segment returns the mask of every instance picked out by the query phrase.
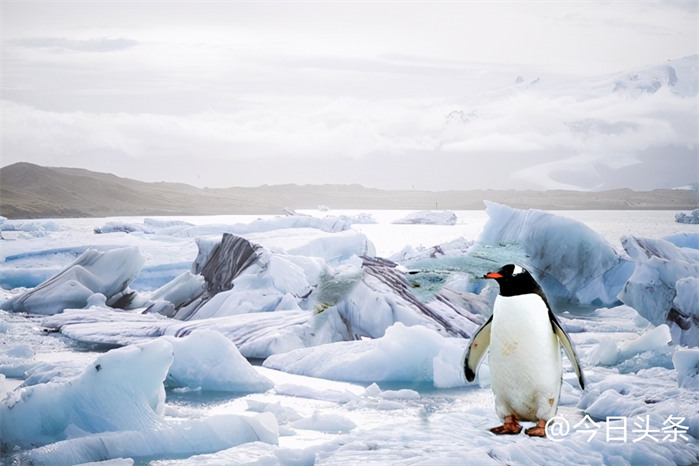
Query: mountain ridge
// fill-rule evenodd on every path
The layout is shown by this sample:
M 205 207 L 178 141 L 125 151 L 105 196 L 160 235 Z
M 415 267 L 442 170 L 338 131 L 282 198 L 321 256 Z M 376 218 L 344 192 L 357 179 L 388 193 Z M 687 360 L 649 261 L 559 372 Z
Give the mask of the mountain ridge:
M 385 190 L 354 185 L 325 184 L 321 185 L 265 185 L 257 187 L 199 188 L 181 183 L 140 181 L 80 168 L 46 167 L 24 162 L 20 162 L 0 168 L 0 215 L 11 219 L 129 216 L 257 214 L 280 214 L 286 209 L 312 209 L 324 204 L 335 209 L 480 210 L 484 208 L 483 201 L 489 200 L 520 208 L 535 208 L 549 210 L 610 210 L 639 209 L 662 210 L 666 209 L 685 210 L 697 208 L 697 191 L 662 189 L 647 191 L 620 189 L 605 191 L 571 191 L 559 190 L 537 191 L 493 190 L 427 191 L 407 190 Z

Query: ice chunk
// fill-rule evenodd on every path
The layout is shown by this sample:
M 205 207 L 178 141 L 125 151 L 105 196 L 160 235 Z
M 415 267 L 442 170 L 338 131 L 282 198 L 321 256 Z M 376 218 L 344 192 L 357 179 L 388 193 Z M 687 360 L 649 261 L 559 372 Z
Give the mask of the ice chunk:
M 12 311 L 49 315 L 59 313 L 68 308 L 83 308 L 88 304 L 88 300 L 94 293 L 101 293 L 110 300 L 117 300 L 123 297 L 128 284 L 133 280 L 145 261 L 137 247 L 115 248 L 104 252 L 93 249 L 87 250 L 71 264 L 53 277 L 34 288 L 7 300 L 2 303 L 3 308 Z
M 41 237 L 49 235 L 51 233 L 61 231 L 61 227 L 53 220 L 8 220 L 6 219 L 2 222 L 0 222 L 0 231 L 9 231 L 22 232 L 31 237 Z
M 324 414 L 316 412 L 310 417 L 300 419 L 291 423 L 292 427 L 300 429 L 313 430 L 328 433 L 342 433 L 347 432 L 355 428 L 356 424 L 350 420 L 342 416 L 335 414 Z
M 153 234 L 156 232 L 154 230 L 144 225 L 140 225 L 132 223 L 116 222 L 108 222 L 100 228 L 94 228 L 94 234 L 121 233 L 134 233 L 136 232 L 146 234 Z
M 128 456 L 134 458 L 181 456 L 215 451 L 245 442 L 258 441 L 276 443 L 278 434 L 276 420 L 272 414 L 266 413 L 253 417 L 227 415 L 180 422 L 166 421 L 162 416 L 165 398 L 163 382 L 173 360 L 173 345 L 162 338 L 143 345 L 133 345 L 111 351 L 100 356 L 79 375 L 65 382 L 52 382 L 18 389 L 0 402 L 0 437 L 4 443 L 24 448 L 52 444 L 23 453 L 23 459 L 40 463 L 69 464 Z M 202 332 L 190 340 L 182 339 L 179 350 L 195 352 L 194 347 L 208 354 L 229 357 L 231 353 L 221 351 L 213 332 Z M 182 367 L 174 369 L 181 377 L 184 372 L 192 379 L 194 373 L 213 375 L 217 367 L 192 369 L 189 365 L 197 358 L 185 353 Z M 214 380 L 223 381 L 222 377 L 207 378 L 199 376 L 205 384 Z M 200 339 L 214 340 L 213 344 L 204 345 Z M 254 382 L 265 380 L 260 376 Z M 206 350 L 220 351 L 212 354 Z
M 665 240 L 677 246 L 677 247 L 686 248 L 699 249 L 699 233 L 680 233 L 672 235 L 662 238 Z
M 696 209 L 688 214 L 684 212 L 680 212 L 675 215 L 675 221 L 679 223 L 692 224 L 699 224 L 699 209 Z
M 4 344 L 0 346 L 0 374 L 10 377 L 24 378 L 25 372 L 36 364 L 34 357 L 35 351 L 30 345 L 19 343 L 6 345 Z
M 589 354 L 587 358 L 589 364 L 596 365 L 612 366 L 619 363 L 619 349 L 617 343 L 608 336 L 603 336 L 598 343 Z
M 697 278 L 699 274 L 699 251 L 688 248 L 680 248 L 664 240 L 624 236 L 621 243 L 636 265 L 633 274 L 628 280 L 619 294 L 619 298 L 626 304 L 634 308 L 644 317 L 656 325 L 667 323 L 670 327 L 673 343 L 694 346 L 699 345 L 699 309 L 695 303 L 699 303 L 699 288 Z
M 341 219 L 349 221 L 353 224 L 374 224 L 378 223 L 377 221 L 371 213 L 361 213 L 347 216 L 343 215 L 340 216 Z
M 417 211 L 419 212 L 414 212 L 404 217 L 393 222 L 395 224 L 415 224 L 438 225 L 455 225 L 457 220 L 456 216 L 453 212 L 445 211 Z
M 166 301 L 172 304 L 174 309 L 176 309 L 202 295 L 204 292 L 206 285 L 204 276 L 200 275 L 195 275 L 190 272 L 184 272 L 171 281 L 151 293 L 149 298 L 153 301 Z
M 619 345 L 608 336 L 603 336 L 596 347 L 588 354 L 588 362 L 594 365 L 615 366 L 642 353 L 649 352 L 656 352 L 661 353 L 668 349 L 668 346 L 671 341 L 670 328 L 664 324 L 647 331 L 639 337 L 623 343 Z
M 298 349 L 287 353 L 272 355 L 264 361 L 263 366 L 292 373 L 335 380 L 361 382 L 385 382 L 389 381 L 432 382 L 434 378 L 434 360 L 448 341 L 436 332 L 421 326 L 408 327 L 399 322 L 386 329 L 385 336 L 376 339 L 334 343 L 308 348 Z
M 673 363 L 678 375 L 678 383 L 679 387 L 697 391 L 699 391 L 699 348 L 678 348 L 673 357 Z
M 376 251 L 374 245 L 368 240 L 366 236 L 353 230 L 346 231 L 335 233 L 331 236 L 322 236 L 312 240 L 305 244 L 299 247 L 287 249 L 287 254 L 322 258 L 328 262 L 339 262 L 350 258 L 355 255 L 362 256 L 376 256 Z
M 521 244 L 528 256 L 527 263 L 521 264 L 532 273 L 550 298 L 559 298 L 600 305 L 614 304 L 618 301 L 617 295 L 632 272 L 633 265 L 619 255 L 614 248 L 597 233 L 582 223 L 572 219 L 539 210 L 521 210 L 495 203 L 486 201 L 487 211 L 490 218 L 482 231 L 479 241 L 486 244 L 495 244 L 513 242 Z
M 89 433 L 122 430 L 141 430 L 155 429 L 164 406 L 165 394 L 163 382 L 172 361 L 172 346 L 161 339 L 141 346 L 130 346 L 114 350 L 100 356 L 79 376 L 70 381 L 41 384 L 16 390 L 0 402 L 0 436 L 4 442 L 26 448 L 31 446 L 42 445 Z
M 263 358 L 278 352 L 284 352 L 309 345 L 330 342 L 332 336 L 314 325 L 312 313 L 307 311 L 286 311 L 262 312 L 188 321 L 168 319 L 158 315 L 116 311 L 107 309 L 69 310 L 64 313 L 45 318 L 42 323 L 45 327 L 58 330 L 67 337 L 84 345 L 125 345 L 143 342 L 165 335 L 183 336 L 196 329 L 213 329 L 219 331 L 234 343 L 246 358 Z
M 440 388 L 449 388 L 463 386 L 467 384 L 464 373 L 463 366 L 463 360 L 467 344 L 467 340 L 458 340 L 454 339 L 443 346 L 438 354 L 433 360 L 433 376 L 434 386 Z
M 239 392 L 256 392 L 265 391 L 273 387 L 273 382 L 257 372 L 241 354 L 233 343 L 219 332 L 212 330 L 194 330 L 183 338 L 163 337 L 172 345 L 174 352 L 174 359 L 167 376 L 166 383 L 171 386 L 178 387 L 200 388 L 204 390 Z
M 649 351 L 662 350 L 666 348 L 671 341 L 671 337 L 669 327 L 663 324 L 648 331 L 636 339 L 620 345 L 619 350 L 619 358 L 623 361 L 643 352 Z
M 255 416 L 219 415 L 176 423 L 165 423 L 157 428 L 144 430 L 130 430 L 93 434 L 88 436 L 66 440 L 25 452 L 21 456 L 22 460 L 35 464 L 69 465 L 127 456 L 144 462 L 152 457 L 167 458 L 180 458 L 198 454 L 211 453 L 245 443 L 259 441 L 276 444 L 278 440 L 278 428 L 275 417 L 269 413 L 263 413 Z

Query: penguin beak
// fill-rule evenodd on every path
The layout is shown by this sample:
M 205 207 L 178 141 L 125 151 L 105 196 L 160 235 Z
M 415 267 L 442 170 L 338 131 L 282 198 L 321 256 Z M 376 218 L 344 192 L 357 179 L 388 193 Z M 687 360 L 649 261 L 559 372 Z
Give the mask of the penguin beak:
M 504 277 L 500 274 L 496 272 L 491 272 L 487 274 L 482 278 L 490 279 L 494 279 L 500 278 Z

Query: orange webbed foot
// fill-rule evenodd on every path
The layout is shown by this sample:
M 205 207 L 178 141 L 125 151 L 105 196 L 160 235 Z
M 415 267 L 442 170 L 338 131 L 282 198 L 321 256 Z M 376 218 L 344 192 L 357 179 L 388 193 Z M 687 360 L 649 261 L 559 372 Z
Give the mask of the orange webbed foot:
M 546 437 L 546 421 L 541 419 L 540 419 L 535 426 L 525 430 L 525 434 L 534 437 Z
M 517 422 L 515 416 L 511 415 L 504 418 L 504 424 L 501 426 L 491 428 L 489 431 L 497 435 L 515 435 L 521 432 L 522 428 Z

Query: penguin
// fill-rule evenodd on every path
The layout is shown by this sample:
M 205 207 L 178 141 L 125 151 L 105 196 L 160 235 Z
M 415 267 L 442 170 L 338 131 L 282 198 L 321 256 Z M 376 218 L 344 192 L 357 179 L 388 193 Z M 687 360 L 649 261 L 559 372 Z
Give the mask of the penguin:
M 575 371 L 581 390 L 585 387 L 584 376 L 570 339 L 554 315 L 543 291 L 528 271 L 514 264 L 507 264 L 497 271 L 486 274 L 483 278 L 496 280 L 501 288 L 496 298 L 492 315 L 474 335 L 464 357 L 464 369 L 467 381 L 474 381 L 478 366 L 490 347 L 489 362 L 491 377 L 491 388 L 494 395 L 496 412 L 503 421 L 503 425 L 489 429 L 495 434 L 519 434 L 522 429 L 518 421 L 536 422 L 535 426 L 524 431 L 528 436 L 546 437 L 546 422 L 556 415 L 562 380 L 561 354 L 559 344 L 563 347 Z

